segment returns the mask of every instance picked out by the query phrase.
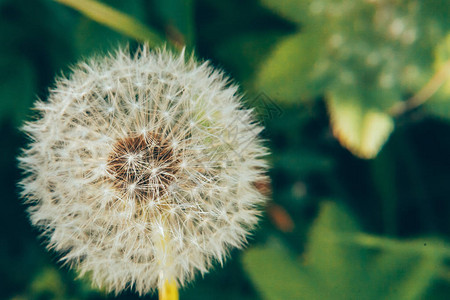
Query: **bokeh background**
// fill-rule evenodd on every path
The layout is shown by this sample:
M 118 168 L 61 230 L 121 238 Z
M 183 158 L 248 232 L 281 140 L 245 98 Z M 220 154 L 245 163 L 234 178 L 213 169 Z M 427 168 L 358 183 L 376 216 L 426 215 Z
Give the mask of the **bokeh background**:
M 29 224 L 17 185 L 20 175 L 16 158 L 27 139 L 19 130 L 24 121 L 33 117 L 32 102 L 38 98 L 45 99 L 56 75 L 70 74 L 70 66 L 83 58 L 129 44 L 132 49 L 145 39 L 152 45 L 158 44 L 151 31 L 175 46 L 185 45 L 200 59 L 222 69 L 240 84 L 246 106 L 254 108 L 266 130 L 262 133 L 270 150 L 271 197 L 258 228 L 244 251 L 233 251 L 223 268 L 219 266 L 180 291 L 180 299 L 269 299 L 450 299 L 450 79 L 450 1 L 446 0 L 166 0 L 106 0 L 101 2 L 133 18 L 131 22 L 118 22 L 117 15 L 102 6 L 93 6 L 92 1 L 0 0 L 0 264 L 0 299 L 139 299 L 128 291 L 115 297 L 91 288 L 88 282 L 78 279 L 75 271 L 60 266 L 57 253 L 45 251 L 44 241 Z M 157 299 L 157 295 L 148 295 L 145 299 Z

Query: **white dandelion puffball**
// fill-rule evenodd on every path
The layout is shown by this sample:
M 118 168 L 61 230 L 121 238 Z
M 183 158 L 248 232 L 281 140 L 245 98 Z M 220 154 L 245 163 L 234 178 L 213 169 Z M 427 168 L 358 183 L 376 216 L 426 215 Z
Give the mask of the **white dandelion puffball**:
M 50 248 L 62 253 L 62 260 L 79 271 L 81 275 L 88 274 L 95 285 L 117 293 L 128 288 L 144 294 L 152 291 L 169 279 L 181 286 L 194 278 L 195 273 L 206 273 L 215 262 L 222 263 L 231 248 L 245 245 L 247 233 L 255 227 L 265 198 L 257 188 L 258 184 L 267 180 L 264 156 L 268 153 L 258 136 L 262 128 L 255 123 L 251 111 L 242 108 L 236 86 L 231 84 L 222 72 L 214 70 L 208 63 L 199 63 L 193 58 L 172 54 L 166 50 L 149 51 L 145 46 L 133 55 L 127 50 L 121 50 L 105 58 L 95 58 L 74 67 L 70 77 L 58 79 L 46 102 L 37 102 L 36 109 L 41 113 L 37 119 L 25 125 L 24 130 L 31 140 L 19 159 L 26 176 L 20 183 L 27 203 L 32 224 L 41 229 Z

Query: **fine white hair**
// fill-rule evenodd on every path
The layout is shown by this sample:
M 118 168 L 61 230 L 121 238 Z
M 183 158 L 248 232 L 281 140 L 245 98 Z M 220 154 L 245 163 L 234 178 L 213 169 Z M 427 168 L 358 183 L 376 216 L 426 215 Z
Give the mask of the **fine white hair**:
M 150 51 L 145 45 L 132 55 L 129 50 L 122 50 L 103 58 L 98 57 L 76 65 L 69 77 L 59 78 L 46 101 L 38 101 L 35 107 L 39 112 L 39 117 L 23 126 L 31 141 L 19 158 L 25 176 L 20 183 L 32 224 L 41 229 L 49 248 L 59 252 L 63 261 L 91 278 L 94 284 L 116 293 L 128 288 L 143 294 L 153 291 L 164 280 L 174 280 L 181 286 L 193 279 L 197 272 L 206 273 L 214 262 L 222 263 L 231 248 L 244 246 L 249 231 L 256 225 L 265 197 L 257 187 L 259 183 L 267 181 L 266 149 L 258 136 L 262 128 L 255 122 L 251 111 L 243 108 L 235 85 L 221 72 L 184 54 L 176 55 L 164 49 Z

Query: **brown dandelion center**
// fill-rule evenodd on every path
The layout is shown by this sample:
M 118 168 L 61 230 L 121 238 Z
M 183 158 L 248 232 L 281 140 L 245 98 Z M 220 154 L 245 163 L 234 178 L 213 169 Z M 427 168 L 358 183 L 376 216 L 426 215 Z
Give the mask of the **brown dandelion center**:
M 107 167 L 109 174 L 114 178 L 112 181 L 114 186 L 123 192 L 136 197 L 139 200 L 153 199 L 166 193 L 168 186 L 175 178 L 178 168 L 179 162 L 175 156 L 173 149 L 166 140 L 155 134 L 143 134 L 138 136 L 125 138 L 120 140 L 115 144 L 112 152 L 108 158 Z

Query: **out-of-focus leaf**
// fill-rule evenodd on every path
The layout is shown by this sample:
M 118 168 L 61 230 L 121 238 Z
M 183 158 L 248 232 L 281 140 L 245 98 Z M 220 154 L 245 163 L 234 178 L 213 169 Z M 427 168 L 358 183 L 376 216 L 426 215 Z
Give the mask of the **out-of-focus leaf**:
M 76 46 L 78 49 L 78 56 L 90 56 L 91 54 L 106 53 L 110 50 L 115 48 L 119 45 L 126 45 L 129 40 L 121 34 L 99 24 L 91 20 L 86 18 L 82 18 L 79 23 L 76 30 L 75 34 L 76 42 Z
M 394 122 L 391 116 L 381 110 L 368 99 L 364 99 L 356 93 L 347 93 L 343 92 L 330 92 L 326 100 L 333 132 L 342 145 L 349 149 L 352 153 L 362 158 L 370 159 L 376 156 L 394 128 Z
M 75 36 L 76 41 L 75 45 L 78 49 L 78 55 L 87 57 L 93 54 L 107 53 L 117 48 L 118 45 L 126 46 L 130 40 L 128 36 L 124 35 L 89 18 L 82 16 L 79 20 L 78 26 L 76 27 Z M 141 21 L 144 18 L 143 13 L 144 9 L 141 1 L 124 2 L 120 0 L 111 0 L 107 3 L 113 7 L 113 8 L 123 12 Z
M 370 299 L 360 291 L 368 289 L 368 283 L 366 275 L 367 270 L 365 264 L 367 254 L 365 250 L 358 247 L 349 247 L 339 243 L 339 234 L 350 235 L 359 233 L 359 226 L 345 210 L 331 203 L 326 203 L 322 208 L 319 215 L 310 232 L 305 258 L 307 264 L 314 270 L 313 273 L 320 279 L 326 298 L 341 299 Z
M 18 57 L 7 57 L 0 60 L 0 68 L 2 72 L 0 76 L 0 119 L 8 118 L 14 122 L 16 126 L 20 126 L 23 120 L 29 112 L 29 108 L 34 99 L 35 87 L 35 72 L 33 66 L 25 59 Z
M 92 299 L 98 299 L 102 293 L 105 294 L 105 291 L 101 292 L 92 288 L 90 283 L 89 283 L 84 280 L 75 280 L 72 272 L 67 273 L 50 265 L 44 265 L 34 276 L 34 278 L 29 282 L 29 286 L 20 294 L 11 299 L 24 299 L 31 300 L 48 299 L 59 300 Z
M 303 271 L 301 266 L 283 246 L 275 240 L 271 240 L 265 247 L 259 247 L 248 250 L 243 257 L 243 261 L 244 267 L 255 284 L 257 289 L 262 295 L 264 299 L 270 300 L 319 299 L 319 291 L 314 287 L 321 285 L 313 277 L 309 276 Z
M 321 82 L 314 80 L 313 70 L 321 48 L 321 39 L 320 34 L 297 34 L 287 38 L 279 43 L 268 57 L 256 76 L 255 89 L 263 91 L 280 101 L 292 102 L 311 98 L 319 94 Z
M 446 119 L 450 119 L 450 34 L 446 34 L 448 35 L 440 42 L 436 48 L 435 53 L 434 71 L 438 74 L 431 80 L 437 81 L 436 84 L 441 83 L 438 81 L 443 81 L 442 86 L 436 86 L 436 88 L 440 88 L 437 91 L 427 103 L 426 101 L 426 107 L 429 111 L 435 115 Z
M 385 113 L 389 111 L 384 105 L 386 100 L 391 101 L 392 107 L 397 108 L 403 105 L 402 99 L 422 85 L 430 69 L 431 50 L 447 31 L 448 24 L 448 6 L 439 0 L 431 1 L 430 8 L 427 4 L 412 0 L 411 5 L 406 5 L 402 2 L 389 2 L 382 6 L 372 1 L 337 1 L 327 0 L 285 1 L 261 0 L 264 5 L 289 20 L 301 24 L 298 34 L 279 43 L 256 77 L 257 88 L 265 91 L 276 99 L 293 102 L 321 95 L 328 95 L 327 103 L 332 120 L 333 131 L 341 143 L 353 153 L 362 158 L 374 158 L 394 128 L 392 117 Z M 345 86 L 358 92 L 348 98 Z M 442 17 L 441 23 L 432 18 L 433 11 Z M 343 91 L 336 95 L 336 89 Z M 407 110 L 400 110 L 400 115 Z
M 436 277 L 443 259 L 447 252 L 442 252 L 442 246 L 438 243 L 435 248 L 423 249 L 419 248 L 422 242 L 404 242 L 391 239 L 371 238 L 361 232 L 357 223 L 343 208 L 331 203 L 325 203 L 321 208 L 319 216 L 313 225 L 309 235 L 309 239 L 304 256 L 304 265 L 299 264 L 279 243 L 272 240 L 267 243 L 265 247 L 259 247 L 251 249 L 245 254 L 243 262 L 246 270 L 257 288 L 266 299 L 367 299 L 406 300 L 423 299 L 428 287 Z
M 160 35 L 137 20 L 109 6 L 99 2 L 91 0 L 54 0 L 71 7 L 77 10 L 88 17 L 97 22 L 113 29 L 140 42 L 146 42 L 153 46 L 158 45 L 163 43 L 163 39 Z
M 424 256 L 417 259 L 416 264 L 407 269 L 409 272 L 390 289 L 391 293 L 385 299 L 423 299 L 422 296 L 424 292 L 430 285 L 432 281 L 437 275 L 438 268 L 442 263 L 442 258 L 435 256 Z
M 61 277 L 59 272 L 54 268 L 47 268 L 42 270 L 40 274 L 37 275 L 31 284 L 30 290 L 30 294 L 34 296 L 39 296 L 37 295 L 46 296 L 50 296 L 54 299 L 64 299 L 64 295 L 66 294 L 66 287 Z

